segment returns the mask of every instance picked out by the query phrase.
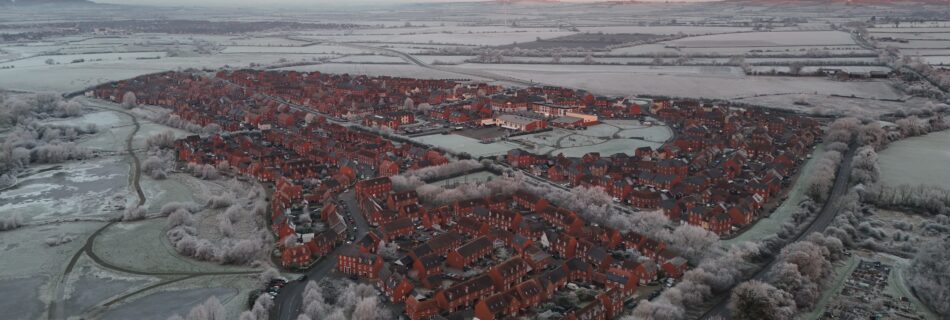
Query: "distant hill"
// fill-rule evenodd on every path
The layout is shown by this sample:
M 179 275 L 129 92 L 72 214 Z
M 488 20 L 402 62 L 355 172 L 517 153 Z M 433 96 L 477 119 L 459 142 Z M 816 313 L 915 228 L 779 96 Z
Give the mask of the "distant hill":
M 832 3 L 849 4 L 887 4 L 910 3 L 918 3 L 933 4 L 950 3 L 950 0 L 727 0 L 724 2 L 735 3 L 766 4 L 828 4 Z
M 20 6 L 38 5 L 51 4 L 93 4 L 93 2 L 88 0 L 0 0 L 0 6 L 7 6 L 11 5 Z

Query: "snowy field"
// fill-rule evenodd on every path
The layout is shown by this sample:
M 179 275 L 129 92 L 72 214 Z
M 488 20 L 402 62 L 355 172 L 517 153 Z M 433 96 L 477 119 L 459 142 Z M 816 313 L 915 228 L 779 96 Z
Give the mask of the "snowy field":
M 229 46 L 222 51 L 223 54 L 248 53 L 264 53 L 287 54 L 317 54 L 330 55 L 353 54 L 369 53 L 368 51 L 360 49 L 334 45 L 311 45 L 307 46 L 285 47 L 257 46 Z
M 479 140 L 459 135 L 453 134 L 444 135 L 439 134 L 416 137 L 411 138 L 412 140 L 438 147 L 458 153 L 464 152 L 469 154 L 474 157 L 490 156 L 494 156 L 506 154 L 508 150 L 518 148 L 514 144 L 506 142 L 495 142 L 487 144 L 483 144 Z
M 381 55 L 350 55 L 337 58 L 330 60 L 333 62 L 356 63 L 378 63 L 401 64 L 408 64 L 404 59 L 400 57 Z
M 739 47 L 798 46 L 823 45 L 853 45 L 854 41 L 848 33 L 839 31 L 790 31 L 786 32 L 755 32 L 709 35 L 693 37 L 669 41 L 669 44 L 680 47 Z
M 904 184 L 917 185 L 922 184 L 950 188 L 950 131 L 941 131 L 924 136 L 911 138 L 893 143 L 879 153 L 879 161 L 882 183 L 889 185 L 897 185 Z
M 461 184 L 473 183 L 489 181 L 499 176 L 489 171 L 482 171 L 473 173 L 453 178 L 442 180 L 436 181 L 431 184 L 442 186 L 450 187 Z
M 443 30 L 448 28 L 439 28 L 439 31 L 412 33 L 412 32 L 389 34 L 378 33 L 366 34 L 354 34 L 342 36 L 330 36 L 306 37 L 310 40 L 317 41 L 352 42 L 412 43 L 423 44 L 445 44 L 491 46 L 506 45 L 534 41 L 538 38 L 547 39 L 568 35 L 576 33 L 567 31 L 558 31 L 554 29 L 537 29 L 533 28 L 500 30 L 467 30 L 464 26 L 457 30 Z
M 673 35 L 681 33 L 688 35 L 701 35 L 727 33 L 748 32 L 753 28 L 735 27 L 720 27 L 698 26 L 589 26 L 579 28 L 580 32 L 585 32 L 596 33 L 600 32 L 607 33 L 639 33 L 646 34 Z
M 387 65 L 330 63 L 324 64 L 290 67 L 278 69 L 279 70 L 318 71 L 326 73 L 347 74 L 363 74 L 371 76 L 383 76 L 406 77 L 426 79 L 469 79 L 476 81 L 490 82 L 491 80 L 472 76 L 426 68 L 415 65 Z
M 672 132 L 668 127 L 661 125 L 646 125 L 636 120 L 607 120 L 603 123 L 589 127 L 585 130 L 573 130 L 555 129 L 551 131 L 513 137 L 510 140 L 520 143 L 523 150 L 533 153 L 555 155 L 563 153 L 567 157 L 580 157 L 587 153 L 598 152 L 603 156 L 607 156 L 618 153 L 633 155 L 637 148 L 647 146 L 655 149 L 671 138 Z
M 168 318 L 174 315 L 185 315 L 196 305 L 204 302 L 207 298 L 214 296 L 223 303 L 233 300 L 239 293 L 238 289 L 223 287 L 215 288 L 198 288 L 172 289 L 151 294 L 115 308 L 105 313 L 101 318 L 102 320 L 149 319 L 159 320 Z
M 117 296 L 133 292 L 148 285 L 160 281 L 156 277 L 122 274 L 99 267 L 87 257 L 83 257 L 78 262 L 74 270 L 67 281 L 64 291 L 63 311 L 65 315 L 77 316 L 82 315 L 101 304 L 108 301 Z
M 846 96 L 869 97 L 885 99 L 896 99 L 902 96 L 886 81 L 859 81 L 843 82 L 811 77 L 757 77 L 741 75 L 741 71 L 733 71 L 733 68 L 721 67 L 706 69 L 695 67 L 644 67 L 610 66 L 520 65 L 474 65 L 466 64 L 455 67 L 474 68 L 498 74 L 538 82 L 544 84 L 580 88 L 599 94 L 617 95 L 652 94 L 686 97 L 698 97 L 730 99 L 771 94 L 798 94 L 802 93 L 826 95 L 836 94 Z M 595 68 L 591 71 L 587 67 L 603 67 L 603 69 Z
M 162 58 L 166 56 L 166 52 L 130 52 L 126 53 L 114 53 L 82 54 L 50 55 L 37 56 L 3 63 L 0 63 L 0 67 L 28 68 L 37 67 L 48 65 L 52 62 L 52 64 L 77 64 L 97 62 L 110 62 L 128 60 L 136 60 L 158 58 Z M 73 62 L 78 60 L 84 60 L 81 62 Z
M 190 68 L 210 68 L 214 69 L 224 67 L 246 68 L 252 63 L 264 65 L 272 65 L 288 62 L 310 62 L 322 55 L 301 55 L 242 53 L 238 54 L 220 54 L 204 56 L 182 57 L 173 57 L 149 60 L 131 60 L 91 62 L 77 64 L 45 65 L 27 68 L 0 69 L 0 88 L 24 91 L 40 91 L 67 92 L 80 90 L 106 82 L 131 78 L 145 74 Z
M 0 233 L 0 270 L 4 270 L 0 276 L 0 308 L 3 312 L 3 319 L 39 319 L 46 308 L 45 301 L 49 300 L 48 290 L 51 283 L 58 280 L 73 254 L 82 248 L 84 237 L 102 226 L 104 222 L 70 222 L 72 223 L 37 226 L 30 226 Z M 60 237 L 65 235 L 78 238 L 76 240 L 54 247 L 47 246 L 44 242 L 47 237 L 55 236 Z

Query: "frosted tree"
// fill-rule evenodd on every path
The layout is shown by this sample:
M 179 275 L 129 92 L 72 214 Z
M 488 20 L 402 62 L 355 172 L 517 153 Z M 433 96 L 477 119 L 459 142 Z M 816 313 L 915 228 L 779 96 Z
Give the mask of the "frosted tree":
M 733 319 L 742 320 L 780 320 L 793 319 L 796 313 L 795 303 L 791 295 L 766 283 L 755 280 L 742 283 L 733 289 L 730 299 L 729 306 Z
M 678 227 L 672 232 L 666 240 L 674 247 L 680 250 L 683 256 L 693 262 L 697 262 L 703 259 L 707 254 L 711 253 L 711 248 L 720 240 L 716 234 L 697 226 L 686 224 Z
M 174 132 L 170 130 L 165 130 L 165 131 L 149 136 L 146 141 L 147 148 L 157 147 L 155 148 L 173 148 L 175 140 Z
M 168 175 L 166 171 L 168 166 L 165 161 L 161 158 L 153 155 L 154 156 L 149 156 L 146 160 L 142 162 L 142 170 L 145 174 L 153 179 L 158 180 L 162 180 L 166 179 Z
M 391 319 L 392 317 L 391 313 L 381 305 L 380 301 L 376 296 L 372 296 L 360 300 L 356 304 L 351 318 L 354 320 L 382 320 Z
M 9 213 L 4 216 L 0 218 L 0 231 L 6 231 L 15 229 L 21 227 L 23 224 L 23 219 L 21 213 Z
M 880 171 L 877 160 L 878 157 L 872 146 L 866 146 L 858 149 L 853 158 L 852 164 L 851 181 L 855 183 L 866 184 L 872 184 L 879 180 L 880 175 Z
M 944 239 L 930 242 L 924 245 L 912 261 L 909 272 L 907 271 L 908 281 L 923 302 L 930 306 L 932 310 L 945 317 L 950 317 L 950 239 Z
M 146 217 L 146 211 L 144 207 L 140 206 L 130 206 L 124 211 L 122 217 L 122 221 L 132 221 L 141 220 Z
M 136 107 L 137 105 L 137 98 L 134 92 L 128 91 L 123 95 L 121 102 L 122 106 L 126 108 L 127 109 L 131 109 Z

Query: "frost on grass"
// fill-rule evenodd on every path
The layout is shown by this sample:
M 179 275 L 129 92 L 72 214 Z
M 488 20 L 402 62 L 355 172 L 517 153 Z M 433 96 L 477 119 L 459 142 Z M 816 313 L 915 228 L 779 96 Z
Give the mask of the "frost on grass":
M 168 320 L 226 320 L 227 313 L 225 308 L 215 296 L 211 296 L 204 302 L 195 306 L 189 311 L 185 317 L 178 315 L 174 315 L 168 318 Z
M 58 234 L 56 235 L 52 235 L 46 238 L 44 242 L 48 247 L 53 247 L 68 243 L 75 240 L 76 236 L 65 234 Z

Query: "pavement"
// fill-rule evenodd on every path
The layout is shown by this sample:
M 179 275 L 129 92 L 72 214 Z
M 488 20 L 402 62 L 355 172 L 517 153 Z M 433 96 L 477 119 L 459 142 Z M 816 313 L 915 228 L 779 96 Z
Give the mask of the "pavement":
M 270 319 L 292 320 L 297 318 L 304 306 L 303 297 L 303 292 L 306 286 L 309 281 L 319 281 L 329 276 L 333 276 L 333 271 L 335 267 L 338 253 L 343 246 L 338 246 L 337 248 L 317 262 L 306 272 L 307 280 L 303 281 L 290 281 L 280 292 L 274 299 L 274 307 L 271 311 L 270 315 Z M 370 230 L 370 226 L 359 211 L 354 188 L 351 189 L 339 195 L 337 199 L 346 204 L 346 210 L 342 206 L 338 209 L 352 217 L 357 227 L 355 234 L 355 239 L 360 239 Z M 348 222 L 348 228 L 352 227 Z

